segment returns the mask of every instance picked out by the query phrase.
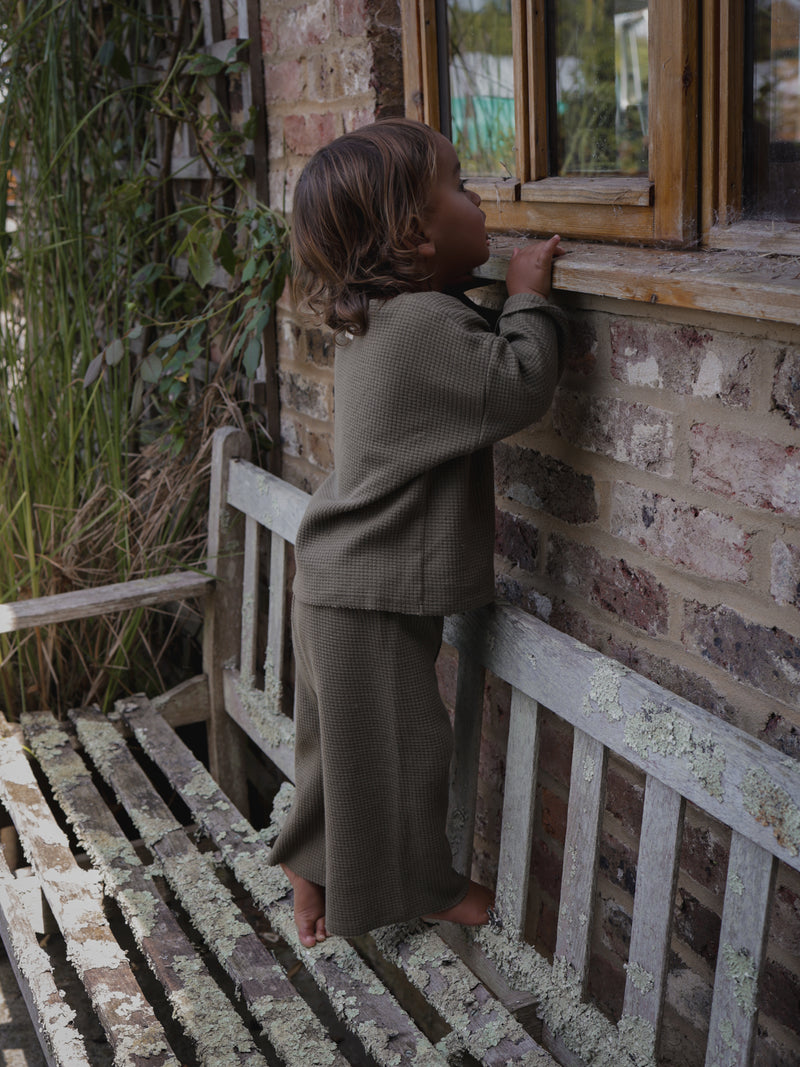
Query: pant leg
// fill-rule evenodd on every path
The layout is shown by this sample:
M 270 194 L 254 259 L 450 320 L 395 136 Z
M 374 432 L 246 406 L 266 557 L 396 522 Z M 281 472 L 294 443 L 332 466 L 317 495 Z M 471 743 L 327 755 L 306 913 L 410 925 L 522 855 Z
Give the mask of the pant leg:
M 442 619 L 313 607 L 297 604 L 294 626 L 304 650 L 297 659 L 298 674 L 306 673 L 297 696 L 303 700 L 296 714 L 308 715 L 313 703 L 305 694 L 307 685 L 314 693 L 319 753 L 309 743 L 315 730 L 306 723 L 298 723 L 297 798 L 288 822 L 273 851 L 273 861 L 285 862 L 301 875 L 326 885 L 326 922 L 330 932 L 351 935 L 452 906 L 466 893 L 467 880 L 455 872 L 445 831 L 452 735 L 449 719 L 439 694 L 434 664 L 441 641 Z M 319 871 L 320 831 L 324 834 L 324 872 Z M 322 768 L 322 814 L 320 810 L 317 768 Z

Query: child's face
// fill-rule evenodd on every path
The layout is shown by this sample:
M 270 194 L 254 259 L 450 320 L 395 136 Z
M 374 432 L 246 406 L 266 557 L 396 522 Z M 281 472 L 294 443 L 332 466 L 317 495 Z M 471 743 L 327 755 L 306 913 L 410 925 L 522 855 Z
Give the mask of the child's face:
M 443 135 L 437 134 L 437 173 L 430 199 L 423 228 L 425 240 L 418 250 L 432 272 L 431 285 L 433 289 L 441 290 L 468 279 L 470 272 L 489 258 L 489 248 L 485 225 L 485 216 L 480 207 L 480 196 L 463 188 L 460 178 L 460 166 L 454 146 Z

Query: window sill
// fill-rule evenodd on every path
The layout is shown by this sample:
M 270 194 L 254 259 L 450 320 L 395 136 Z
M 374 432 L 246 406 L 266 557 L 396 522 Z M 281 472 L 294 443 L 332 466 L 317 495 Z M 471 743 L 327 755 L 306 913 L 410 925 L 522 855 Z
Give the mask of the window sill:
M 800 258 L 756 251 L 671 251 L 585 244 L 565 240 L 564 246 L 570 253 L 554 262 L 553 291 L 582 293 L 673 307 L 681 307 L 800 325 Z M 504 280 L 512 248 L 520 242 L 499 236 L 492 241 L 492 256 L 475 274 L 484 280 Z

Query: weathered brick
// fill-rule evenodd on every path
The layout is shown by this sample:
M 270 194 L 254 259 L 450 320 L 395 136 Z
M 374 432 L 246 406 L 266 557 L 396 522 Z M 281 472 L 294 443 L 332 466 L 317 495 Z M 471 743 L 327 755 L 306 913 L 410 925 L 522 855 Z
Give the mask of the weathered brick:
M 617 886 L 632 896 L 635 892 L 637 865 L 637 859 L 636 854 L 630 847 L 609 834 L 604 832 L 601 836 L 599 859 L 599 869 L 613 885 Z
M 644 404 L 627 402 L 617 398 L 558 390 L 553 410 L 554 426 L 559 435 L 577 447 L 607 456 L 619 462 L 668 477 L 673 475 L 675 441 L 674 416 L 670 413 Z
M 614 898 L 606 898 L 598 893 L 598 907 L 596 921 L 599 925 L 600 941 L 607 949 L 621 960 L 626 960 L 628 956 L 632 924 L 632 917 Z
M 541 788 L 541 813 L 542 829 L 545 834 L 555 839 L 563 845 L 566 836 L 567 814 L 567 804 L 564 798 L 547 788 Z
M 336 0 L 336 6 L 337 20 L 340 32 L 346 36 L 356 36 L 364 33 L 366 29 L 367 14 L 365 0 Z
M 311 99 L 325 101 L 352 99 L 363 95 L 369 92 L 373 74 L 373 60 L 371 47 L 364 44 L 357 48 L 351 47 L 340 49 L 327 49 L 323 54 L 309 57 L 309 92 Z
M 543 510 L 567 522 L 577 524 L 594 522 L 598 516 L 598 507 L 593 478 L 577 472 L 562 461 L 527 448 L 502 443 L 495 447 L 495 478 L 498 493 L 527 506 Z
M 296 362 L 300 359 L 304 349 L 304 332 L 298 324 L 285 316 L 279 316 L 278 335 L 282 362 Z
M 794 636 L 776 627 L 772 628 L 748 621 L 733 610 L 722 605 L 709 606 L 689 601 L 685 606 L 685 618 L 682 638 L 686 647 L 728 672 L 735 678 L 777 699 L 796 705 L 798 691 L 798 672 L 800 668 L 800 644 Z
M 800 349 L 786 349 L 781 352 L 773 384 L 772 402 L 774 409 L 781 413 L 789 422 L 792 427 L 797 428 L 800 424 Z
M 611 532 L 654 555 L 686 568 L 698 574 L 721 581 L 747 582 L 752 554 L 749 548 L 750 535 L 733 520 L 708 509 L 696 507 L 629 484 L 617 482 L 612 497 Z
M 557 910 L 542 900 L 539 905 L 538 913 L 530 917 L 536 920 L 531 924 L 526 920 L 526 937 L 530 937 L 537 950 L 545 956 L 552 956 L 555 950 L 557 935 L 557 927 L 558 917 Z M 533 929 L 529 930 L 532 924 Z
M 759 735 L 766 741 L 786 754 L 800 761 L 800 731 L 795 723 L 790 722 L 783 716 L 773 713 L 769 717 L 765 726 Z
M 800 977 L 785 966 L 767 957 L 759 989 L 758 1005 L 763 1012 L 787 1028 L 796 1032 L 800 1018 Z
M 566 355 L 566 373 L 574 375 L 587 376 L 593 374 L 596 368 L 597 359 L 598 339 L 594 323 L 591 317 L 574 312 L 570 314 L 568 325 L 568 341 Z
M 781 514 L 800 516 L 800 448 L 794 447 L 705 424 L 696 424 L 691 428 L 692 482 L 704 489 L 733 499 L 747 507 L 769 510 Z
M 777 885 L 773 900 L 772 915 L 770 921 L 770 941 L 800 961 L 800 891 L 784 883 Z M 800 1016 L 797 1023 L 800 1024 Z
M 327 144 L 337 135 L 337 117 L 332 111 L 321 114 L 287 115 L 284 119 L 284 134 L 287 150 L 299 155 L 310 156 L 319 148 Z
M 520 516 L 497 509 L 495 523 L 495 553 L 505 557 L 515 564 L 527 570 L 535 570 L 539 552 L 539 536 L 537 528 Z
M 278 46 L 282 54 L 295 50 L 305 50 L 321 44 L 328 40 L 331 32 L 328 0 L 316 0 L 315 3 L 298 5 L 292 8 L 281 8 L 277 24 L 273 24 L 273 30 L 277 31 Z
M 261 52 L 262 56 L 270 55 L 273 50 L 275 42 L 275 36 L 273 31 L 272 22 L 266 16 L 262 15 L 259 21 Z
M 644 788 L 642 784 L 621 773 L 617 768 L 610 764 L 608 770 L 606 788 L 606 808 L 632 837 L 638 837 L 641 827 L 644 799 Z
M 283 410 L 290 409 L 313 418 L 321 420 L 329 420 L 331 411 L 331 390 L 329 386 L 323 383 L 311 380 L 302 375 L 284 371 L 279 372 L 281 400 Z
M 702 331 L 689 326 L 677 326 L 632 319 L 616 319 L 610 326 L 612 355 L 611 372 L 614 377 L 628 384 L 670 390 L 680 395 L 718 398 L 726 405 L 749 407 L 751 370 L 755 355 L 755 343 L 746 338 L 728 334 Z
M 571 771 L 573 733 L 569 725 L 550 713 L 541 716 L 540 764 L 553 779 L 568 787 L 570 781 Z
M 557 902 L 560 896 L 562 873 L 562 860 L 556 852 L 551 850 L 541 838 L 534 838 L 532 852 L 532 872 L 536 883 L 541 890 L 549 895 L 552 900 Z
M 800 607 L 800 546 L 787 543 L 777 538 L 772 547 L 771 560 L 771 594 L 778 604 Z
M 699 956 L 714 965 L 717 958 L 721 925 L 720 916 L 706 907 L 684 888 L 678 887 L 676 898 L 673 929 L 678 938 L 683 941 Z
M 517 577 L 511 577 L 499 571 L 495 577 L 496 594 L 498 598 L 518 607 L 545 621 L 549 620 L 552 606 L 551 601 L 545 596 L 534 589 L 526 587 Z
M 653 575 L 643 569 L 631 567 L 624 559 L 610 559 L 601 555 L 595 548 L 570 542 L 558 535 L 552 534 L 549 540 L 547 563 L 547 573 L 550 578 L 595 605 L 615 615 L 634 626 L 651 634 L 665 633 L 668 622 L 668 601 L 667 590 Z
M 305 96 L 307 88 L 307 73 L 305 59 L 292 59 L 268 64 L 265 68 L 265 89 L 268 103 L 273 103 L 281 101 L 298 101 Z
M 800 1061 L 800 1043 L 795 1042 L 789 1047 L 772 1034 L 759 1028 L 756 1035 L 753 1057 L 753 1067 L 796 1067 Z M 797 1033 L 796 1026 L 793 1033 Z
M 670 953 L 667 987 L 667 1006 L 665 1006 L 665 1017 L 679 1018 L 702 1034 L 707 1033 L 711 1007 L 712 989 L 702 977 L 688 967 L 676 953 Z M 704 1039 L 699 1044 L 699 1062 L 703 1063 Z M 677 1059 L 674 1067 L 682 1067 L 683 1060 Z
M 618 1018 L 621 1014 L 624 996 L 625 978 L 625 973 L 621 962 L 615 963 L 600 955 L 591 955 L 590 961 L 588 990 L 590 995 L 607 1015 L 613 1018 Z
M 726 879 L 729 853 L 728 844 L 713 833 L 710 828 L 691 824 L 687 821 L 684 826 L 680 858 L 680 868 L 692 877 L 694 881 L 712 893 L 719 894 L 723 891 Z
M 332 335 L 328 331 L 317 328 L 310 328 L 305 331 L 307 340 L 307 358 L 318 367 L 332 367 L 335 359 L 335 346 Z

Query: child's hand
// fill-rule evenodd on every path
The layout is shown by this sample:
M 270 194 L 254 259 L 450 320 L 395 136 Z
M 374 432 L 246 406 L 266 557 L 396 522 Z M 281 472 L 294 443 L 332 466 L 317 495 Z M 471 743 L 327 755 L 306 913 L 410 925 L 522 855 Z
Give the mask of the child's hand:
M 531 243 L 522 248 L 517 248 L 513 250 L 506 278 L 506 284 L 509 295 L 521 293 L 532 293 L 548 299 L 551 289 L 552 260 L 567 253 L 560 243 L 560 235 L 555 235 L 548 240 Z

